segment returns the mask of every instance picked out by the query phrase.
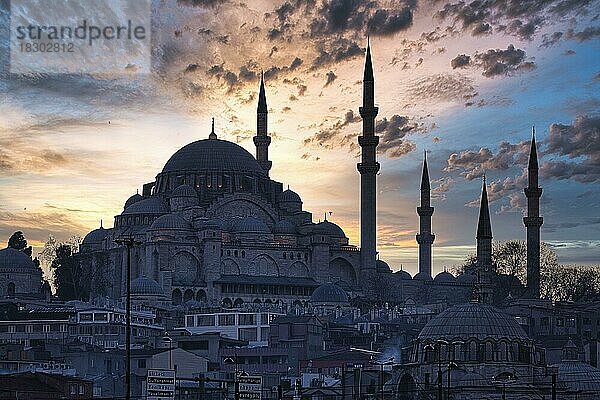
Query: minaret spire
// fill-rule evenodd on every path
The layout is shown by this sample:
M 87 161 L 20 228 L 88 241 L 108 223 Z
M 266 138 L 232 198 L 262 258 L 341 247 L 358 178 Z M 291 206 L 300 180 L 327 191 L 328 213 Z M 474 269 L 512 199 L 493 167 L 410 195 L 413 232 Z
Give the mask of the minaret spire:
M 481 302 L 488 303 L 491 301 L 491 283 L 492 261 L 492 241 L 493 237 L 492 233 L 487 192 L 487 186 L 484 174 L 477 231 L 477 260 L 476 269 L 478 277 L 477 284 Z
M 211 133 L 209 135 L 209 139 L 217 139 L 217 136 L 215 132 L 215 125 L 214 116 L 212 119 L 211 129 Z
M 430 182 L 427 163 L 426 152 L 424 152 L 424 156 L 422 176 L 420 190 L 420 206 L 416 208 L 420 219 L 420 227 L 419 232 L 416 236 L 416 240 L 419 245 L 419 275 L 431 277 L 432 265 L 432 245 L 435 239 L 435 235 L 431 233 L 432 224 L 431 219 L 434 209 L 430 204 Z
M 268 109 L 266 99 L 264 80 L 264 73 L 261 71 L 261 77 L 257 110 L 257 132 L 253 139 L 256 149 L 256 159 L 268 176 L 272 163 L 269 159 L 268 154 L 268 148 L 271 142 L 271 137 L 267 134 L 268 116 Z
M 361 271 L 365 278 L 376 270 L 376 177 L 381 165 L 376 161 L 376 149 L 379 142 L 379 137 L 375 135 L 375 119 L 378 113 L 378 109 L 375 105 L 374 98 L 374 82 L 370 43 L 368 43 L 366 51 L 363 84 L 363 105 L 359 109 L 363 123 L 362 134 L 358 138 L 358 142 L 361 147 L 361 162 L 356 165 L 361 177 L 361 206 L 360 225 L 361 233 L 360 237 L 361 243 Z
M 532 136 L 528 167 L 528 187 L 524 189 L 525 194 L 527 198 L 527 216 L 523 218 L 527 233 L 527 295 L 531 298 L 540 298 L 540 229 L 543 223 L 543 218 L 539 216 L 540 207 L 539 202 L 542 192 L 542 188 L 538 187 L 538 165 L 536 144 L 535 137 L 535 127 L 532 127 Z

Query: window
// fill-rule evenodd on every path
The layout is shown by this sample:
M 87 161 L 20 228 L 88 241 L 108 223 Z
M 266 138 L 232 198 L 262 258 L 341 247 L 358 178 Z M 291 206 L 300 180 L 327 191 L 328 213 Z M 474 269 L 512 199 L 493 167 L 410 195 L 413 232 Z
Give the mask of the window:
M 79 395 L 84 395 L 85 393 L 85 389 L 84 385 L 81 385 L 80 383 L 79 388 Z
M 257 339 L 257 328 L 240 328 L 238 332 L 239 338 L 239 339 L 243 340 L 252 341 L 256 341 Z
M 92 321 L 93 319 L 93 314 L 91 313 L 83 313 L 81 314 L 80 315 L 80 321 Z
M 69 387 L 69 391 L 71 395 L 77 395 L 77 384 L 70 384 Z
M 146 367 L 146 359 L 139 359 L 137 365 L 138 363 L 138 368 L 143 369 L 147 368 Z
M 222 326 L 231 326 L 235 325 L 235 314 L 226 314 L 224 315 L 219 315 L 219 325 Z
M 241 253 L 242 258 L 245 258 L 246 254 L 244 250 L 242 250 Z
M 254 314 L 240 314 L 239 317 L 239 325 L 255 325 L 256 323 L 256 319 Z
M 198 315 L 197 318 L 197 326 L 214 326 L 215 324 L 215 316 L 213 315 Z
M 194 327 L 194 316 L 187 316 L 186 319 L 186 326 L 190 327 Z
M 94 315 L 94 320 L 97 321 L 107 321 L 108 319 L 107 313 L 97 313 L 95 314 Z
M 265 327 L 261 328 L 261 341 L 265 341 L 264 342 L 268 341 L 269 335 L 269 327 Z

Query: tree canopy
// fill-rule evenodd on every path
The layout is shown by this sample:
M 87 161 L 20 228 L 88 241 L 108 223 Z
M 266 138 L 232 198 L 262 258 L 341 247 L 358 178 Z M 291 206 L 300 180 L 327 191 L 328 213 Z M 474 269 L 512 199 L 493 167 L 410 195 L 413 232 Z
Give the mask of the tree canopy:
M 569 266 L 559 265 L 557 256 L 553 249 L 543 242 L 540 247 L 540 275 L 541 297 L 557 301 L 571 301 L 600 299 L 600 266 Z M 514 297 L 519 297 L 525 294 L 527 271 L 527 246 L 525 241 L 519 240 L 512 240 L 503 242 L 494 242 L 492 249 L 492 267 L 495 272 L 493 280 L 494 289 L 493 298 L 493 303 L 499 303 L 510 294 Z M 476 260 L 475 255 L 469 255 L 464 262 L 453 269 L 456 274 L 474 272 Z
M 15 249 L 21 251 L 26 254 L 30 257 L 32 256 L 32 247 L 27 245 L 28 243 L 22 231 L 17 231 L 12 234 L 8 240 L 7 247 Z

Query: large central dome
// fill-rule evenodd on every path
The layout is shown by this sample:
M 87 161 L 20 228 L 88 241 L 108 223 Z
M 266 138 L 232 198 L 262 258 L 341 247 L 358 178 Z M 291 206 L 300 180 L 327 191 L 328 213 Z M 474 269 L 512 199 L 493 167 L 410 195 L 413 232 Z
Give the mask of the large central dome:
M 216 139 L 206 139 L 190 143 L 179 150 L 168 160 L 163 169 L 162 173 L 181 171 L 196 171 L 212 170 L 246 172 L 252 172 L 262 174 L 266 174 L 254 157 L 248 151 L 236 144 L 228 141 Z
M 498 340 L 503 339 L 513 339 L 528 340 L 527 334 L 519 325 L 514 317 L 504 313 L 492 306 L 478 303 L 468 303 L 451 307 L 438 315 L 427 323 L 418 336 L 422 340 L 426 339 L 435 340 L 467 340 L 473 338 L 484 340 L 490 338 Z

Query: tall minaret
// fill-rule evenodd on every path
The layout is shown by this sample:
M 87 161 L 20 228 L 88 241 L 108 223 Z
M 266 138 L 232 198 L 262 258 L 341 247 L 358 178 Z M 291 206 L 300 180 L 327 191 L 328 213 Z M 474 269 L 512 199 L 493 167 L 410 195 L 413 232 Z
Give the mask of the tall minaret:
M 485 175 L 484 175 L 477 232 L 477 263 L 476 265 L 478 290 L 481 302 L 488 303 L 491 301 L 491 283 L 492 261 L 492 232 L 490 218 Z
M 257 111 L 257 134 L 252 138 L 256 147 L 256 159 L 268 176 L 272 163 L 269 159 L 268 154 L 268 148 L 271 142 L 271 137 L 268 135 L 267 130 L 268 112 L 266 98 L 264 83 L 264 74 L 261 73 L 261 78 L 258 102 Z
M 419 232 L 416 236 L 416 240 L 419 245 L 419 274 L 431 277 L 432 265 L 432 254 L 431 250 L 435 237 L 431 232 L 431 219 L 434 209 L 430 204 L 430 190 L 431 192 L 426 153 L 424 153 L 424 159 L 421 184 L 420 189 L 421 194 L 419 207 L 417 207 L 417 212 L 420 218 L 420 228 Z
M 361 244 L 361 272 L 367 276 L 376 271 L 376 177 L 381 165 L 376 161 L 376 148 L 379 142 L 379 137 L 375 135 L 375 118 L 379 112 L 374 102 L 374 79 L 370 48 L 370 44 L 367 45 L 363 84 L 363 105 L 359 109 L 363 122 L 362 134 L 358 138 L 358 142 L 361 147 L 361 162 L 356 165 L 361 177 L 361 219 L 360 226 L 361 232 L 360 236 Z
M 527 216 L 523 218 L 524 223 L 527 231 L 527 293 L 529 298 L 540 298 L 540 228 L 543 223 L 543 218 L 539 216 L 539 200 L 542 193 L 542 188 L 538 187 L 538 164 L 535 137 L 535 128 L 532 128 L 532 136 L 528 167 L 528 187 L 524 189 L 525 194 L 527 198 Z

